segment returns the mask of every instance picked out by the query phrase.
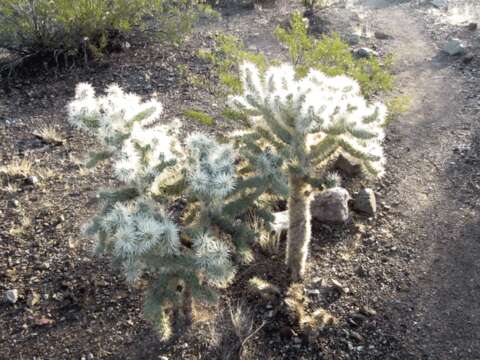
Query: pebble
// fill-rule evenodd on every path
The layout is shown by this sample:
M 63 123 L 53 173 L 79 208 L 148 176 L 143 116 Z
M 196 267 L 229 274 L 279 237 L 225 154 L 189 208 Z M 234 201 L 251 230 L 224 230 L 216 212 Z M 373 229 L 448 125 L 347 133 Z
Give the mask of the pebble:
M 18 200 L 14 199 L 12 199 L 8 201 L 8 206 L 11 208 L 18 208 L 20 204 Z
M 375 51 L 369 48 L 359 48 L 354 50 L 353 55 L 357 58 L 365 58 L 378 57 L 379 54 Z
M 364 315 L 369 317 L 374 316 L 378 313 L 372 308 L 367 306 L 362 306 L 359 312 Z
M 37 176 L 33 175 L 32 176 L 28 176 L 26 180 L 27 184 L 31 185 L 35 185 L 39 183 L 39 180 Z
M 359 334 L 359 333 L 355 331 L 351 331 L 350 333 L 352 338 L 356 340 L 358 342 L 363 342 L 364 340 L 363 336 Z
M 40 301 L 40 295 L 37 293 L 32 291 L 28 296 L 27 299 L 27 303 L 28 307 L 32 307 L 39 303 Z
M 465 64 L 469 64 L 473 61 L 474 57 L 474 55 L 472 54 L 467 54 L 463 57 L 462 62 Z
M 374 34 L 377 39 L 382 40 L 387 40 L 392 38 L 393 37 L 385 33 L 380 31 L 376 31 L 375 34 Z
M 5 292 L 5 301 L 11 304 L 15 304 L 18 300 L 18 290 L 16 289 L 10 289 Z

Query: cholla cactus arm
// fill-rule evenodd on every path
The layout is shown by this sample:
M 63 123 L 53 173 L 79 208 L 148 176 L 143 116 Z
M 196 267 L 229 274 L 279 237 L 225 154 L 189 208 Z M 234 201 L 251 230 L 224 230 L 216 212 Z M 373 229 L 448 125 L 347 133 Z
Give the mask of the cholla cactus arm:
M 101 152 L 93 153 L 87 165 L 94 166 L 99 162 L 108 159 L 113 159 L 115 175 L 122 181 L 126 183 L 134 183 L 137 187 L 146 189 L 151 186 L 153 180 L 169 166 L 174 166 L 178 155 L 175 151 L 170 134 L 173 128 L 168 126 L 154 124 L 162 112 L 162 105 L 154 99 L 144 102 L 136 95 L 125 92 L 116 85 L 111 85 L 107 90 L 105 95 L 97 97 L 91 85 L 83 83 L 77 86 L 75 98 L 68 106 L 69 121 L 75 126 L 97 137 L 103 146 Z
M 263 74 L 252 64 L 245 63 L 241 68 L 241 78 L 243 82 L 244 94 L 232 97 L 230 101 L 235 110 L 242 111 L 249 115 L 252 128 L 243 136 L 248 141 L 265 142 L 271 145 L 283 162 L 282 166 L 284 173 L 288 174 L 289 204 L 289 226 L 286 261 L 295 281 L 303 276 L 310 237 L 310 184 L 320 183 L 314 180 L 315 171 L 338 153 L 347 153 L 360 161 L 366 173 L 378 176 L 383 173 L 384 159 L 382 145 L 384 134 L 382 126 L 387 112 L 382 104 L 369 105 L 362 96 L 357 82 L 345 76 L 328 77 L 317 71 L 311 71 L 304 79 L 296 80 L 294 68 L 290 65 L 283 65 L 271 68 Z M 248 132 L 257 134 L 249 137 Z M 254 146 L 247 146 L 254 150 Z

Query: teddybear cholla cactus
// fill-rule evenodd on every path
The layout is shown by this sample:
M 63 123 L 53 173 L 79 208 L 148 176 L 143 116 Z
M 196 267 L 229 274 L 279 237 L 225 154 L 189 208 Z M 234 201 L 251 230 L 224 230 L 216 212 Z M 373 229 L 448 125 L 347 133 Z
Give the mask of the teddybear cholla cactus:
M 231 98 L 232 106 L 249 115 L 250 129 L 245 137 L 250 140 L 254 134 L 260 147 L 270 146 L 283 161 L 283 167 L 288 177 L 289 200 L 288 198 L 289 224 L 286 257 L 286 262 L 294 280 L 301 278 L 304 273 L 310 238 L 310 208 L 311 186 L 318 186 L 317 172 L 327 161 L 340 152 L 347 153 L 360 161 L 366 173 L 377 176 L 381 175 L 383 171 L 384 159 L 382 147 L 384 132 L 382 127 L 386 114 L 385 106 L 377 103 L 369 105 L 361 95 L 360 88 L 357 82 L 345 76 L 328 77 L 317 71 L 311 71 L 304 79 L 296 80 L 293 66 L 285 65 L 271 68 L 263 74 L 252 64 L 246 63 L 240 68 L 244 87 L 244 94 Z
M 97 252 L 110 255 L 130 282 L 148 278 L 149 286 L 144 306 L 145 314 L 158 328 L 165 338 L 171 334 L 169 309 L 182 316 L 187 323 L 191 320 L 192 299 L 211 300 L 215 298 L 214 288 L 226 285 L 235 273 L 229 258 L 230 246 L 220 239 L 221 235 L 211 219 L 219 211 L 227 196 L 234 192 L 235 182 L 234 153 L 230 145 L 222 145 L 205 136 L 198 134 L 189 136 L 185 152 L 178 144 L 173 127 L 155 123 L 162 110 L 161 104 L 154 100 L 143 102 L 137 96 L 123 92 L 118 86 L 109 86 L 105 96 L 97 97 L 89 84 L 78 84 L 75 99 L 69 106 L 69 119 L 76 126 L 98 137 L 103 147 L 102 151 L 91 154 L 90 167 L 107 158 L 112 161 L 115 175 L 123 185 L 113 189 L 103 190 L 98 193 L 104 208 L 93 218 L 86 228 L 86 233 L 97 238 Z M 171 204 L 170 200 L 179 193 L 185 193 L 195 203 L 199 203 L 190 221 L 184 224 L 178 224 L 171 220 L 165 209 Z

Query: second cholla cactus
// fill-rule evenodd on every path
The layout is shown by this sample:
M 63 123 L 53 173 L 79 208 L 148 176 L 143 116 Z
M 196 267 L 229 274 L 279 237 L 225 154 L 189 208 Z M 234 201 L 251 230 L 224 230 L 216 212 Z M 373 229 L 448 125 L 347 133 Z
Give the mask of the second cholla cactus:
M 302 279 L 304 273 L 310 239 L 310 212 L 311 186 L 319 183 L 315 173 L 328 161 L 340 153 L 346 153 L 359 160 L 366 173 L 375 176 L 383 175 L 385 161 L 382 145 L 384 134 L 383 126 L 386 115 L 386 107 L 379 103 L 369 104 L 361 95 L 359 83 L 345 76 L 329 77 L 320 72 L 311 70 L 305 78 L 296 79 L 294 68 L 289 64 L 273 67 L 261 74 L 255 65 L 246 62 L 241 68 L 244 94 L 230 98 L 232 106 L 249 115 L 251 126 L 249 132 L 257 135 L 259 146 L 265 147 L 267 143 L 283 161 L 284 171 L 288 177 L 288 198 L 289 224 L 286 257 L 286 262 L 294 280 Z
M 156 325 L 165 338 L 171 334 L 169 312 L 183 314 L 186 323 L 191 322 L 193 299 L 212 300 L 215 296 L 214 288 L 224 286 L 233 278 L 234 268 L 230 260 L 230 247 L 212 225 L 210 213 L 205 209 L 212 209 L 212 202 L 221 203 L 235 185 L 234 156 L 232 148 L 227 145 L 222 145 L 204 135 L 193 135 L 187 139 L 188 151 L 181 147 L 172 126 L 158 124 L 157 120 L 162 110 L 161 104 L 154 100 L 144 102 L 135 95 L 126 93 L 115 85 L 108 88 L 105 96 L 97 97 L 89 84 L 79 84 L 77 88 L 75 99 L 69 104 L 69 118 L 71 123 L 97 137 L 103 146 L 102 150 L 91 154 L 90 165 L 109 159 L 113 162 L 114 173 L 122 185 L 116 188 L 99 191 L 99 196 L 103 204 L 101 211 L 93 218 L 86 228 L 86 233 L 97 238 L 97 252 L 110 255 L 129 281 L 134 282 L 141 278 L 148 279 L 149 286 L 144 305 L 146 317 Z M 166 210 L 179 193 L 201 201 L 200 216 L 191 224 L 175 223 L 168 215 Z

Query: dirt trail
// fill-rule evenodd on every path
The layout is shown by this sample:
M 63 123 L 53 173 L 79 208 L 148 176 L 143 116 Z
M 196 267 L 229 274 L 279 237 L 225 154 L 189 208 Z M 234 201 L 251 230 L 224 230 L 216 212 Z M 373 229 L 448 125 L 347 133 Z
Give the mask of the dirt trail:
M 423 21 L 412 9 L 385 1 L 362 1 L 372 25 L 393 36 L 390 50 L 395 56 L 399 85 L 414 100 L 410 111 L 392 125 L 389 132 L 388 153 L 390 179 L 393 184 L 383 196 L 387 204 L 394 204 L 399 215 L 399 221 L 394 232 L 396 239 L 409 244 L 420 254 L 411 271 L 415 286 L 410 292 L 391 307 L 389 316 L 397 333 L 399 328 L 405 328 L 402 342 L 406 354 L 412 358 L 441 359 L 480 359 L 480 227 L 474 201 L 464 192 L 466 180 L 476 171 L 455 154 L 454 148 L 469 146 L 468 142 L 477 140 L 472 132 L 475 119 L 466 108 L 466 100 L 461 90 L 464 86 L 462 74 L 451 65 L 452 60 L 443 57 L 425 29 Z

